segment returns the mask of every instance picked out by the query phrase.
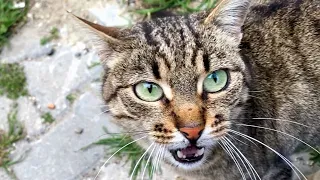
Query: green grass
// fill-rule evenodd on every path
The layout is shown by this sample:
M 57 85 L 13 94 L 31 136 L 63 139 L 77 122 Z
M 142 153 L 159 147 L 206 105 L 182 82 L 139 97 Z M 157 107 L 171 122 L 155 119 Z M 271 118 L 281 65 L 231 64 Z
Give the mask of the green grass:
M 14 104 L 14 105 L 11 110 L 7 117 L 8 127 L 9 127 L 7 132 L 3 130 L 0 130 L 0 167 L 4 168 L 10 175 L 14 176 L 11 171 L 10 173 L 9 167 L 14 164 L 18 162 L 16 161 L 12 161 L 9 156 L 10 156 L 11 151 L 15 150 L 14 149 L 13 143 L 17 142 L 25 137 L 22 124 L 18 121 L 17 116 L 17 104 Z
M 4 63 L 0 63 L 0 95 L 5 95 L 9 98 L 12 99 L 16 99 L 20 97 L 20 96 L 24 96 L 28 94 L 26 87 L 26 77 L 22 65 L 21 67 L 18 63 L 8 64 Z
M 196 12 L 203 10 L 206 10 L 214 8 L 218 0 L 204 0 L 200 1 L 200 3 L 195 4 L 193 0 L 140 0 L 145 8 L 135 10 L 132 12 L 144 15 L 150 15 L 157 12 L 164 10 L 174 10 L 179 13 L 182 14 Z
M 93 62 L 91 65 L 87 66 L 89 70 L 90 69 L 91 69 L 97 66 L 101 65 L 101 63 L 99 62 Z
M 29 1 L 27 0 L 24 1 L 26 5 L 25 8 L 20 9 L 14 7 L 14 2 L 18 2 L 14 0 L 0 0 L 0 50 L 7 42 L 9 37 L 13 32 L 13 28 L 21 21 L 22 21 L 27 13 L 28 9 Z
M 69 102 L 71 104 L 73 104 L 76 98 L 76 95 L 71 93 L 72 94 L 67 95 L 66 98 Z
M 136 143 L 132 143 L 124 148 L 115 155 L 116 157 L 120 158 L 125 157 L 127 163 L 130 163 L 130 169 L 128 173 L 129 178 L 131 175 L 133 173 L 133 177 L 134 180 L 138 178 L 139 172 L 141 176 L 143 172 L 146 165 L 146 174 L 148 173 L 150 179 L 152 179 L 153 170 L 152 169 L 152 158 L 150 158 L 148 165 L 147 162 L 149 155 L 144 156 L 144 157 L 140 162 L 137 167 L 134 174 L 133 171 L 140 157 L 144 154 L 145 150 Z M 113 136 L 97 141 L 88 146 L 82 149 L 86 149 L 96 145 L 100 145 L 107 146 L 108 150 L 107 154 L 108 154 L 109 157 L 121 148 L 129 143 L 133 141 L 133 139 L 127 136 L 123 135 L 113 135 Z M 106 128 L 103 129 L 107 132 Z
M 44 123 L 50 123 L 50 124 L 54 122 L 55 120 L 52 115 L 48 112 L 44 114 L 40 117 L 42 118 Z
M 312 161 L 319 166 L 320 166 L 320 154 L 317 152 L 313 150 L 310 152 L 311 159 L 310 157 L 311 162 Z M 320 151 L 320 148 L 319 147 L 315 149 L 319 150 L 317 151 Z
M 41 37 L 40 44 L 43 45 L 44 45 L 50 42 L 55 39 L 58 39 L 59 37 L 59 30 L 55 27 L 54 27 L 50 30 L 50 34 L 49 35 L 42 38 Z

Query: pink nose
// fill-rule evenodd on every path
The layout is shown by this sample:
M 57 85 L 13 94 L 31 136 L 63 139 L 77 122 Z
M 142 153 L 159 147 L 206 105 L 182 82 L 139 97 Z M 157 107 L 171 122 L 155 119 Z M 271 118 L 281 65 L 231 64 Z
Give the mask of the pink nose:
M 190 128 L 184 127 L 186 128 L 181 128 L 179 129 L 182 134 L 187 138 L 190 140 L 195 140 L 199 138 L 204 128 L 205 127 L 200 126 L 202 127 L 196 127 Z

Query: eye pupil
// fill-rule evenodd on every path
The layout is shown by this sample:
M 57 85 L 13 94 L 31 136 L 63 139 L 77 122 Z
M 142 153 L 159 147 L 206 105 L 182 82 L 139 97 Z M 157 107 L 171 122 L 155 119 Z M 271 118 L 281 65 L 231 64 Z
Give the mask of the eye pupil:
M 148 84 L 148 87 L 147 88 L 149 93 L 152 93 L 153 85 L 152 84 Z
M 212 78 L 215 83 L 217 83 L 218 79 L 217 75 L 216 74 L 212 74 Z

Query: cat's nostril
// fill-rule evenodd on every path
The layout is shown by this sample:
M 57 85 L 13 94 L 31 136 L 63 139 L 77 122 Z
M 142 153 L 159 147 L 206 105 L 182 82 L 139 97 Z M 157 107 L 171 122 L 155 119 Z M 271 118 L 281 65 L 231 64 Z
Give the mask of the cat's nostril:
M 203 130 L 202 130 L 197 134 L 200 136 L 202 134 Z
M 180 132 L 186 137 L 190 136 L 189 135 L 188 133 L 181 131 Z

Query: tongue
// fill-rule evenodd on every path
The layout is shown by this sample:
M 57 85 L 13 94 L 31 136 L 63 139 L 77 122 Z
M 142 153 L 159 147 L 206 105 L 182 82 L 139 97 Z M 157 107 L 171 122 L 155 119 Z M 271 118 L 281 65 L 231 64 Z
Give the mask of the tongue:
M 190 146 L 186 148 L 181 150 L 181 153 L 187 157 L 192 157 L 196 154 L 198 149 L 194 146 Z

